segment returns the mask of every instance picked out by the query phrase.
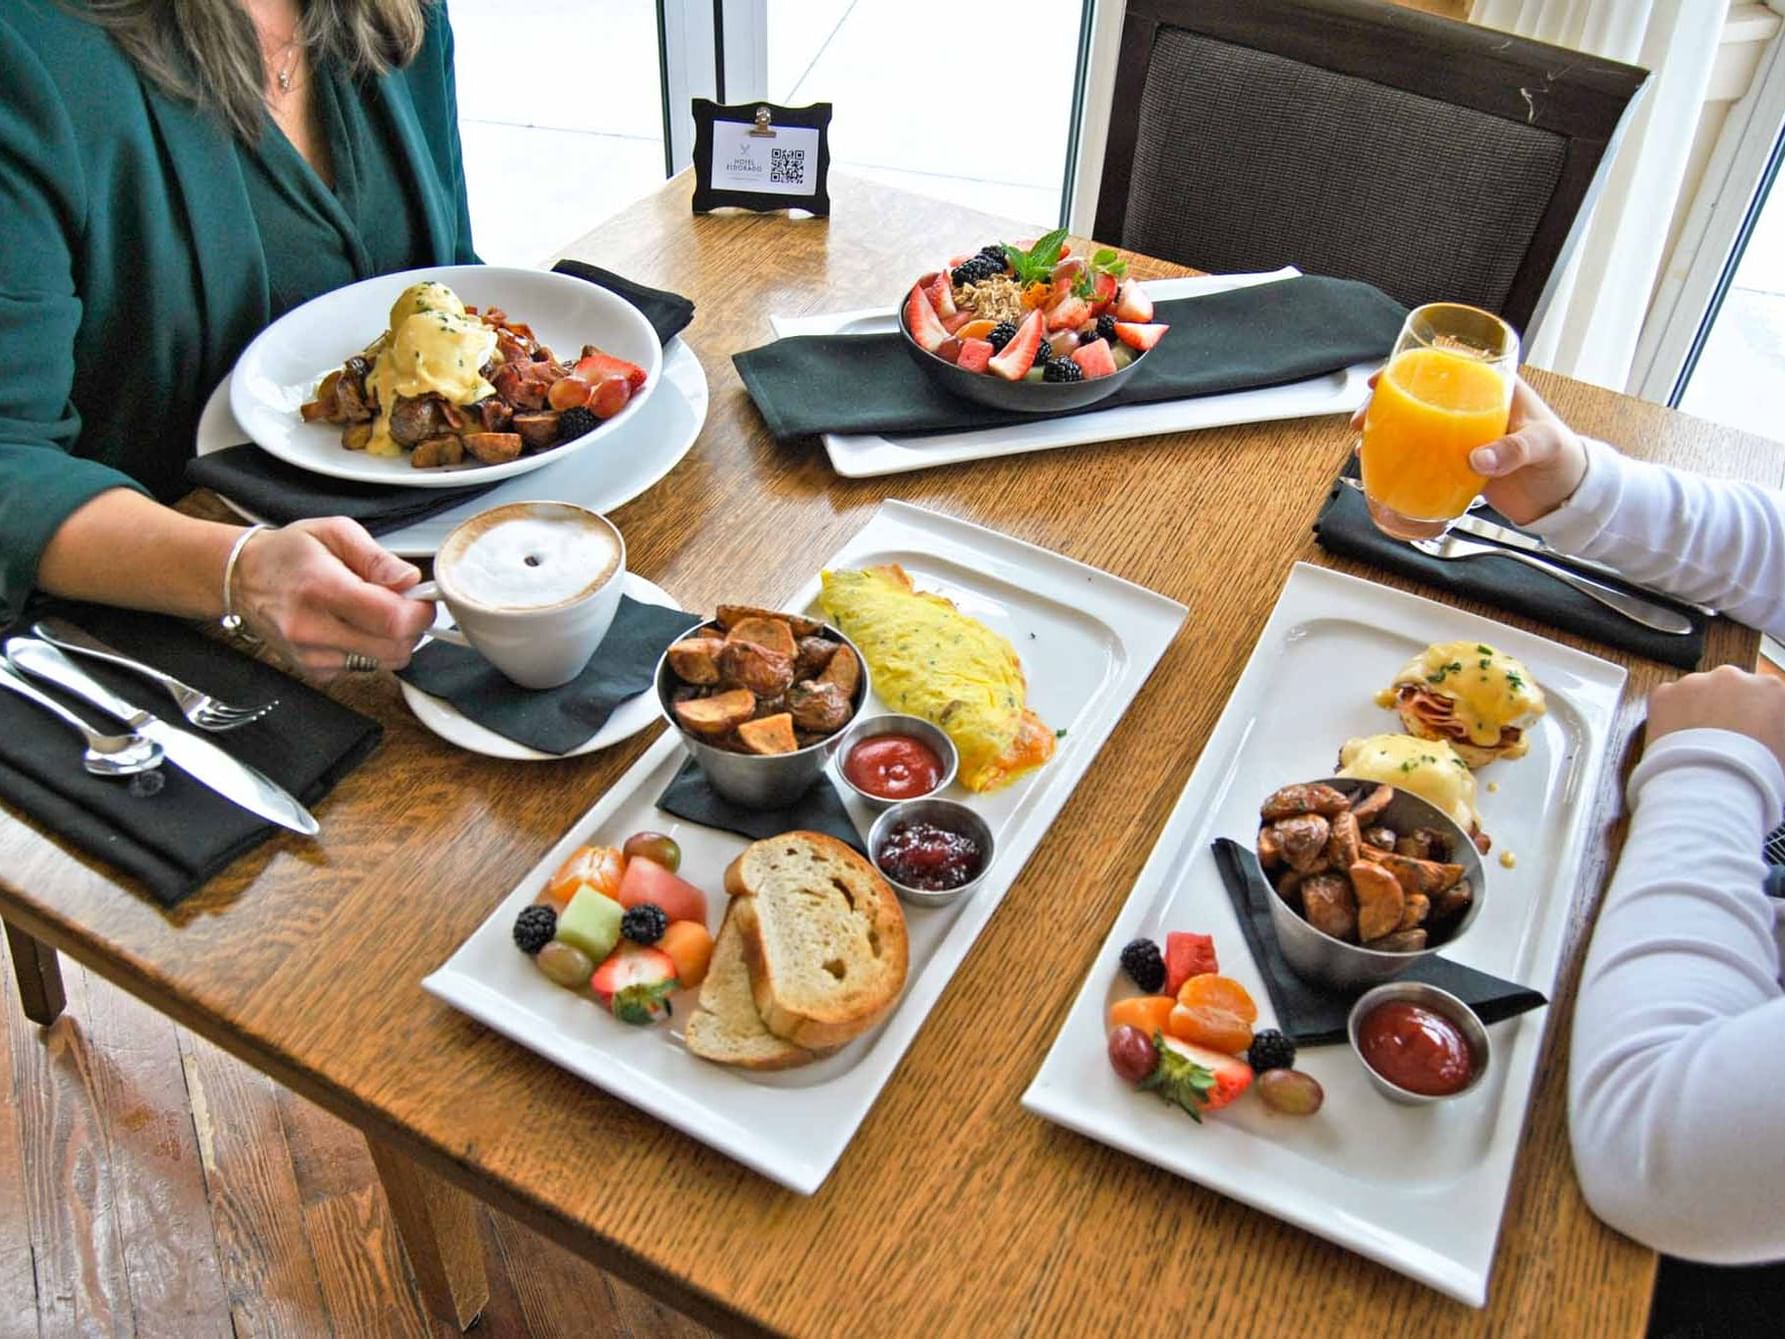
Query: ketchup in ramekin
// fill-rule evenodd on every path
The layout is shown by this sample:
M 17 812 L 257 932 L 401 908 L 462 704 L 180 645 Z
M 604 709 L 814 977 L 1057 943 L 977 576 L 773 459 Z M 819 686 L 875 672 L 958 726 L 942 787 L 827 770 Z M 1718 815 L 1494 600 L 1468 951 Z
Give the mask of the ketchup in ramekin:
M 889 733 L 866 738 L 851 748 L 843 763 L 844 774 L 851 785 L 868 794 L 887 800 L 903 800 L 925 796 L 937 788 L 944 771 L 944 764 L 934 749 L 921 740 L 905 735 Z
M 1434 1010 L 1403 1000 L 1389 1000 L 1371 1010 L 1358 1027 L 1356 1044 L 1365 1061 L 1387 1081 L 1409 1092 L 1430 1097 L 1449 1096 L 1467 1087 L 1475 1073 L 1476 1060 L 1464 1033 L 1452 1020 Z

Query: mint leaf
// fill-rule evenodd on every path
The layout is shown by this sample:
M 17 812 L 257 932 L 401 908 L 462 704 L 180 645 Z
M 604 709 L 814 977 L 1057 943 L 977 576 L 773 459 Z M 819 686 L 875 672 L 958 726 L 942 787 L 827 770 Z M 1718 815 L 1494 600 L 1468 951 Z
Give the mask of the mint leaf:
M 1005 255 L 1020 285 L 1050 281 L 1054 267 L 1058 262 L 1068 234 L 1066 228 L 1059 228 L 1039 238 L 1027 252 L 1006 243 L 1002 244 Z

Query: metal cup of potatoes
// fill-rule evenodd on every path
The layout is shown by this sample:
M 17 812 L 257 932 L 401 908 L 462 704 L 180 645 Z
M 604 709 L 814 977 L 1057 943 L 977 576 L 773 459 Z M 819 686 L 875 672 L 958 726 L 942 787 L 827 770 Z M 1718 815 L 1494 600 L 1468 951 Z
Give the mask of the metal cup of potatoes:
M 1282 788 L 1267 799 L 1261 812 L 1258 858 L 1275 895 L 1268 899 L 1272 923 L 1285 959 L 1297 974 L 1313 984 L 1348 990 L 1385 983 L 1464 935 L 1479 914 L 1485 891 L 1484 867 L 1470 838 L 1444 811 L 1404 789 L 1350 778 L 1329 778 Z
M 846 727 L 856 717 L 869 692 L 869 672 L 858 650 L 837 628 L 801 616 L 747 606 L 721 605 L 715 619 L 685 635 L 666 650 L 655 672 L 656 689 L 664 717 L 676 728 L 713 790 L 726 800 L 751 809 L 783 809 L 795 803 L 820 778 Z

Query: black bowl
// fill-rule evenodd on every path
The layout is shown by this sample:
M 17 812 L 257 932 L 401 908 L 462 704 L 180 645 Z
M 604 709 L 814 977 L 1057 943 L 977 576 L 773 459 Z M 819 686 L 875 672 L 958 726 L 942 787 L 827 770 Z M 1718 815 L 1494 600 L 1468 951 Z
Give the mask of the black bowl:
M 962 398 L 1002 411 L 1041 414 L 1055 414 L 1080 409 L 1104 400 L 1121 389 L 1145 360 L 1138 356 L 1130 365 L 1109 376 L 1075 382 L 1049 382 L 1008 381 L 994 373 L 969 372 L 924 349 L 910 333 L 901 305 L 898 320 L 904 348 L 916 364 L 941 388 Z

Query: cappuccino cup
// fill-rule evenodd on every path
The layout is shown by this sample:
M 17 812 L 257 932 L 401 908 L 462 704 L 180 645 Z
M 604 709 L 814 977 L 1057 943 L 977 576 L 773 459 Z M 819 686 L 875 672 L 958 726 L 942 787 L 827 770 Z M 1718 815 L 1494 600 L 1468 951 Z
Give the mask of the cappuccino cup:
M 462 522 L 446 538 L 435 555 L 434 579 L 404 592 L 410 598 L 444 603 L 457 627 L 433 630 L 434 637 L 476 650 L 509 679 L 524 688 L 543 689 L 564 685 L 582 672 L 614 620 L 624 583 L 625 549 L 622 535 L 609 520 L 588 508 L 561 502 L 518 502 L 492 508 Z

